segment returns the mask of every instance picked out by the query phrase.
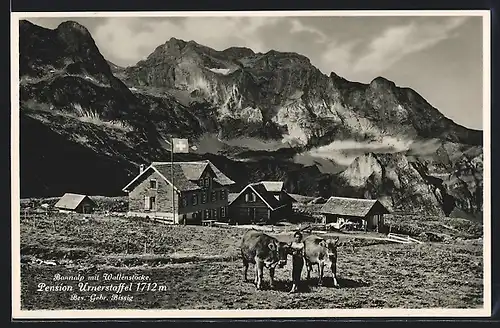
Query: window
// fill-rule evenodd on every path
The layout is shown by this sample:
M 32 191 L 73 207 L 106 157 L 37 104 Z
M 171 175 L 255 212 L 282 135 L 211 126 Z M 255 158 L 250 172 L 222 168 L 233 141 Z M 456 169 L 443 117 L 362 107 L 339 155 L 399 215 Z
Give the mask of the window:
M 211 196 L 211 200 L 212 202 L 216 202 L 217 200 L 217 192 L 212 192 Z
M 182 207 L 187 207 L 188 205 L 188 201 L 187 197 L 183 197 L 182 200 Z
M 207 209 L 205 211 L 205 219 L 210 219 L 211 217 L 211 210 Z
M 145 210 L 156 210 L 156 205 L 155 198 L 154 196 L 150 197 L 149 196 L 145 196 L 145 201 L 144 206 L 145 204 Z
M 207 189 L 210 185 L 210 178 L 208 177 L 204 179 L 204 185 Z
M 155 179 L 151 179 L 150 182 L 150 188 L 153 189 L 157 189 L 157 180 Z
M 250 192 L 245 195 L 245 201 L 248 202 L 255 202 L 256 200 L 256 195 L 254 193 Z
M 218 216 L 218 209 L 213 209 L 213 218 L 215 218 L 215 220 Z
M 192 197 L 192 203 L 193 205 L 197 205 L 198 203 L 198 198 L 196 194 L 193 194 Z
M 224 218 L 226 214 L 226 209 L 227 208 L 223 207 L 221 209 L 221 217 Z
M 221 190 L 220 193 L 220 199 L 223 200 L 225 199 L 226 195 L 225 190 Z
M 202 203 L 205 204 L 206 202 L 206 197 L 207 199 L 206 194 L 204 191 L 202 194 Z

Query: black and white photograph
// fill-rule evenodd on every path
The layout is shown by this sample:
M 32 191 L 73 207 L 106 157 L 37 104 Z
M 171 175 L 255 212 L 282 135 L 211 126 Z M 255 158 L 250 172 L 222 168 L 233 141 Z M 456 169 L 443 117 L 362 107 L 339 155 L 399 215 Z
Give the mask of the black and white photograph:
M 12 302 L 14 318 L 155 317 L 256 317 L 487 316 L 491 313 L 490 260 L 490 15 L 489 11 L 358 11 L 208 12 L 11 12 L 12 94 L 11 120 L 12 182 Z

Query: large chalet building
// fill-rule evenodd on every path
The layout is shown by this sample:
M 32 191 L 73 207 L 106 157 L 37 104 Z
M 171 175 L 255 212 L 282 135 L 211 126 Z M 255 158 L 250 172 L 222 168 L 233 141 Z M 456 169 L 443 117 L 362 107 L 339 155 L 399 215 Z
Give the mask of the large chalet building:
M 140 173 L 122 190 L 128 193 L 129 201 L 129 207 L 128 216 L 146 217 L 153 218 L 176 224 L 183 223 L 197 223 L 209 219 L 225 221 L 228 215 L 228 187 L 235 183 L 225 175 L 214 165 L 209 160 L 204 161 L 182 162 L 173 162 L 173 168 L 171 162 L 154 162 L 146 168 L 141 167 Z

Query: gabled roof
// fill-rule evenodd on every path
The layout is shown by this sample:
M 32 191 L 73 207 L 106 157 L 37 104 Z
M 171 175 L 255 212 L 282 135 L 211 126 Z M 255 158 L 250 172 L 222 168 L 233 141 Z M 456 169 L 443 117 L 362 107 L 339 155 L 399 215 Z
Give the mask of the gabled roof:
M 281 181 L 261 181 L 260 183 L 264 186 L 267 191 L 272 192 L 281 192 L 283 189 L 283 182 Z
M 228 196 L 228 203 L 230 204 L 238 197 L 239 193 L 229 193 Z
M 248 189 L 252 189 L 255 193 L 266 205 L 269 209 L 274 210 L 283 206 L 287 203 L 274 198 L 274 191 L 269 191 L 264 183 L 265 182 L 258 182 L 256 183 L 252 183 L 248 185 L 244 188 L 232 199 L 233 200 L 229 199 L 229 206 L 244 193 Z M 265 181 L 269 183 L 271 181 Z M 274 184 L 275 187 L 278 184 Z
M 228 177 L 219 170 L 214 164 L 207 160 L 205 161 L 208 162 L 208 163 L 213 172 L 215 173 L 216 177 L 214 180 L 220 184 L 226 186 L 232 185 L 236 183 Z
M 274 209 L 280 206 L 281 205 L 271 192 L 267 191 L 265 187 L 262 183 L 257 183 L 249 185 L 250 188 L 254 190 L 257 195 L 264 201 L 269 208 Z
M 66 209 L 70 210 L 74 210 L 86 199 L 87 199 L 95 205 L 95 204 L 88 196 L 79 194 L 69 193 L 65 193 L 59 200 L 55 205 L 56 208 Z
M 321 213 L 325 214 L 344 215 L 348 216 L 365 217 L 376 204 L 381 209 L 377 213 L 383 214 L 390 213 L 378 200 L 364 199 L 351 198 L 341 197 L 330 197 L 321 209 Z
M 219 170 L 210 161 L 207 160 L 203 161 L 181 162 L 174 162 L 172 167 L 172 162 L 154 162 L 141 173 L 132 180 L 128 185 L 123 188 L 123 191 L 129 191 L 129 188 L 143 175 L 148 171 L 153 170 L 157 172 L 162 178 L 170 184 L 172 184 L 172 172 L 173 174 L 173 182 L 174 186 L 177 191 L 188 191 L 202 189 L 194 181 L 199 180 L 204 171 L 209 167 L 214 171 L 215 176 L 214 180 L 218 183 L 225 186 L 233 184 L 235 183 Z
M 189 180 L 199 180 L 208 165 L 208 163 L 188 162 L 182 162 L 180 166 L 184 173 L 185 177 Z
M 175 188 L 180 191 L 184 191 L 197 190 L 202 188 L 192 181 L 197 179 L 190 179 L 186 176 L 185 171 L 183 167 L 180 163 L 174 162 L 173 167 L 173 182 L 172 179 L 172 167 L 170 162 L 167 163 L 155 162 L 152 165 L 160 174 L 167 182 L 174 184 Z M 188 173 L 192 169 L 192 165 L 188 165 L 191 166 L 187 168 Z

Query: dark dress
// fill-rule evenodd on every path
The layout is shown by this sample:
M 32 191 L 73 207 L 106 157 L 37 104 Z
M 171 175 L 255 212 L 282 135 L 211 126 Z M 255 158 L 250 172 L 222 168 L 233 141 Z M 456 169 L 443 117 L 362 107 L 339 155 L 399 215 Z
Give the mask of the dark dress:
M 301 241 L 301 243 L 294 243 L 296 242 L 292 243 L 292 280 L 293 284 L 297 286 L 299 284 L 304 263 L 304 245 Z

